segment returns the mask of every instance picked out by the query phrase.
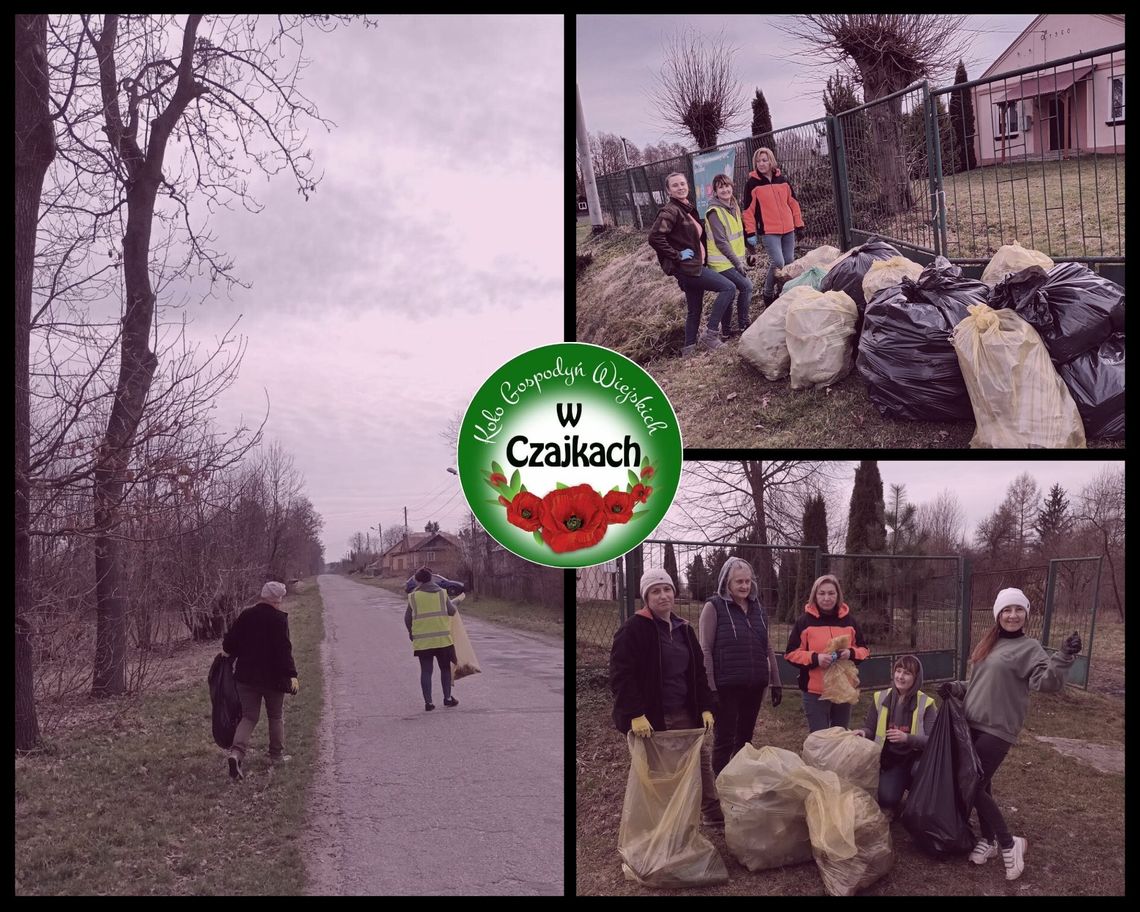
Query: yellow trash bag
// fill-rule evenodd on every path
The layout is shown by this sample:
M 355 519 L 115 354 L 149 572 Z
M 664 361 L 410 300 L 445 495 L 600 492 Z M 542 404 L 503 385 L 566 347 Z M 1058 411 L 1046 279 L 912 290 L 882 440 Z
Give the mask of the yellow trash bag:
M 477 658 L 466 632 L 459 612 L 454 615 L 450 616 L 450 627 L 455 649 L 456 661 L 451 663 L 451 669 L 453 681 L 469 675 L 482 672 Z M 463 599 L 464 593 L 450 600 L 454 603 Z
M 1045 254 L 1036 250 L 1023 247 L 1016 240 L 1012 244 L 1000 246 L 981 275 L 981 281 L 992 288 L 1010 275 L 1033 265 L 1037 265 L 1048 271 L 1055 265 L 1053 260 Z
M 856 304 L 844 291 L 820 292 L 808 286 L 797 286 L 788 294 L 800 293 L 788 306 L 785 322 L 786 342 L 790 360 L 790 383 L 792 390 L 828 386 L 837 382 L 849 373 L 852 367 L 852 350 L 858 311 Z
M 823 770 L 835 772 L 843 782 L 851 783 L 863 789 L 873 796 L 877 796 L 881 754 L 881 747 L 872 740 L 858 736 L 855 732 L 838 726 L 810 733 L 804 741 L 802 754 L 805 764 Z
M 738 350 L 745 360 L 757 369 L 769 380 L 779 380 L 789 375 L 790 359 L 786 342 L 785 323 L 788 305 L 795 299 L 795 288 L 779 297 L 743 332 L 738 343 Z
M 1047 348 L 1035 329 L 1011 309 L 995 310 L 984 304 L 967 306 L 970 315 L 955 326 L 951 338 L 968 392 L 977 427 L 969 445 L 974 448 L 1085 448 L 1086 442 L 1082 420 L 1068 389 L 1051 362 Z
M 827 893 L 833 896 L 850 896 L 876 882 L 893 867 L 894 858 L 888 820 L 879 807 L 875 799 L 859 788 L 839 780 L 834 773 L 818 771 L 820 777 L 831 777 L 836 781 L 808 776 L 809 766 L 790 774 L 799 778 L 810 791 L 805 803 L 809 833 L 812 841 L 813 853 Z
M 789 281 L 799 277 L 809 269 L 815 266 L 821 267 L 825 270 L 842 254 L 838 248 L 828 245 L 823 245 L 810 251 L 791 263 L 776 269 L 775 278 L 779 281 Z
M 665 888 L 721 883 L 728 880 L 727 870 L 717 850 L 698 830 L 702 793 L 700 764 L 704 729 L 656 731 L 650 738 L 639 737 L 630 732 L 627 736 L 631 764 L 618 835 L 618 849 L 625 877 L 646 887 Z
M 823 687 L 821 697 L 833 703 L 857 703 L 859 699 L 859 677 L 857 668 L 852 660 L 842 659 L 831 664 L 823 673 Z M 836 652 L 850 647 L 850 638 L 846 634 L 831 639 L 825 648 L 826 652 Z
M 862 287 L 865 300 L 869 304 L 874 296 L 883 289 L 901 284 L 903 277 L 916 281 L 923 271 L 921 264 L 902 256 L 881 260 L 874 260 L 863 279 Z
M 803 760 L 792 751 L 769 746 L 757 749 L 747 742 L 722 770 L 716 780 L 717 790 L 725 820 L 725 840 L 731 853 L 751 871 L 796 864 L 813 860 L 804 802 L 808 793 L 803 784 L 792 779 L 789 773 L 804 766 Z

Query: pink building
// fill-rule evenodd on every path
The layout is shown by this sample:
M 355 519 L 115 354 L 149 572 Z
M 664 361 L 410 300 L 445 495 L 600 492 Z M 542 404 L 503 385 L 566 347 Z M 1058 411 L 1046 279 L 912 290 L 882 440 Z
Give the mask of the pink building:
M 1027 156 L 1061 157 L 1076 153 L 1125 153 L 1124 51 L 1050 68 L 1049 62 L 1125 42 L 1125 16 L 1109 14 L 1048 14 L 1038 16 L 979 78 L 983 79 L 1035 65 L 1046 67 L 1038 72 L 976 86 L 972 91 L 976 125 L 976 149 L 979 166 Z

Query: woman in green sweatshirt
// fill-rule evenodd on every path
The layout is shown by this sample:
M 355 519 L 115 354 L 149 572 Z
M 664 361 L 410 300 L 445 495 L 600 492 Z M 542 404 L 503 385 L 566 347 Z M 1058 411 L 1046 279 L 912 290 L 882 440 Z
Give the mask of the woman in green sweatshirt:
M 1019 836 L 1012 836 L 991 791 L 991 779 L 1018 737 L 1029 708 L 1029 691 L 1058 692 L 1062 690 L 1069 670 L 1082 647 L 1079 635 L 1075 632 L 1064 641 L 1060 651 L 1049 656 L 1037 640 L 1024 635 L 1030 604 L 1024 593 L 1017 588 L 1007 588 L 998 593 L 993 608 L 995 623 L 971 654 L 972 669 L 969 682 L 948 682 L 940 687 L 939 694 L 944 698 L 964 696 L 966 716 L 984 775 L 975 799 L 982 836 L 969 856 L 970 861 L 981 865 L 1001 852 L 1005 866 L 1007 880 L 1016 880 L 1023 871 L 1027 840 Z

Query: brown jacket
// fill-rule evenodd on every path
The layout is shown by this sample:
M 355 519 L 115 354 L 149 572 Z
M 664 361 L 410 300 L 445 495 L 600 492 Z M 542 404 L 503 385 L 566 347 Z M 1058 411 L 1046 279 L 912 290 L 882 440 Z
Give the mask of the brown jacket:
M 671 198 L 659 212 L 649 234 L 648 242 L 657 254 L 661 267 L 666 275 L 672 276 L 680 273 L 691 276 L 701 275 L 706 259 L 706 252 L 704 244 L 704 228 L 697 216 L 697 210 L 686 200 L 681 202 Z M 679 252 L 687 248 L 694 252 L 693 258 L 682 261 Z

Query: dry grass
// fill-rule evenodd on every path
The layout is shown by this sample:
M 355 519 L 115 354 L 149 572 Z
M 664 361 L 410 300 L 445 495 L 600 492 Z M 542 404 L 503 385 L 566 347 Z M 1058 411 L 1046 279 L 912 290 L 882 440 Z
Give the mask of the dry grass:
M 940 861 L 921 855 L 900 823 L 891 825 L 896 867 L 865 894 L 921 896 L 942 895 L 1122 895 L 1124 890 L 1124 775 L 1100 773 L 1036 740 L 1034 736 L 1056 736 L 1124 745 L 1123 699 L 1070 688 L 1060 695 L 1032 695 L 1030 713 L 1022 735 L 995 777 L 994 792 L 1013 831 L 1029 838 L 1026 872 L 1019 881 L 1009 884 L 999 863 L 976 867 L 963 859 Z M 606 680 L 607 648 L 580 642 L 577 648 L 577 728 L 576 757 L 577 831 L 577 894 L 582 895 L 634 895 L 652 893 L 623 879 L 617 852 L 617 835 L 629 763 L 627 745 L 610 721 L 612 702 Z M 725 885 L 676 891 L 694 895 L 824 895 L 823 884 L 814 863 L 751 873 L 729 854 L 722 833 L 710 835 L 728 868 L 730 879 Z M 781 707 L 763 706 L 753 741 L 757 746 L 772 745 L 799 752 L 807 732 L 798 690 L 785 688 Z M 1094 654 L 1094 682 L 1123 678 L 1123 626 L 1101 615 Z M 866 692 L 851 717 L 861 722 L 871 698 Z

